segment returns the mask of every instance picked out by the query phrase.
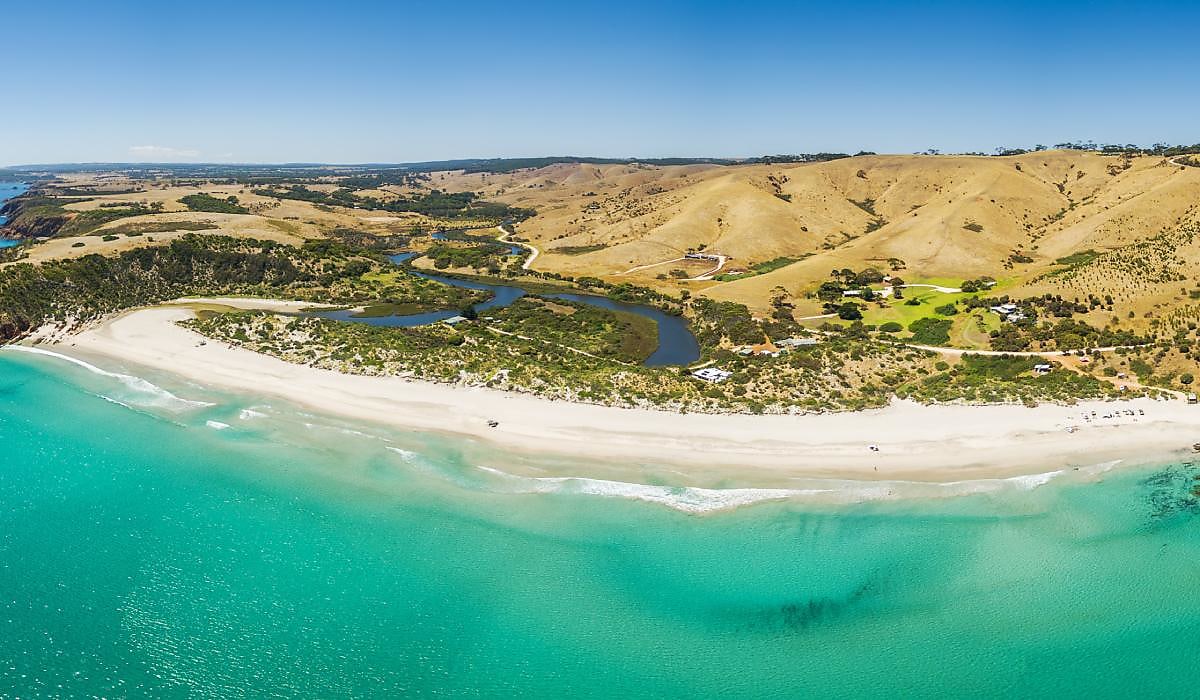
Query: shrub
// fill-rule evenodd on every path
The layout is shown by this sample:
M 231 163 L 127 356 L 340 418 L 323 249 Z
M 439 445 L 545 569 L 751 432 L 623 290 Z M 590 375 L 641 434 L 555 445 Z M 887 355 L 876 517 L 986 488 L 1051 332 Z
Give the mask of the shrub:
M 248 209 L 240 205 L 237 196 L 229 196 L 223 199 L 202 193 L 182 197 L 179 201 L 192 211 L 221 213 L 244 214 L 249 213 Z
M 910 323 L 908 330 L 913 333 L 912 341 L 920 344 L 937 345 L 946 345 L 949 341 L 949 331 L 952 321 L 932 318 L 923 318 Z
M 863 317 L 859 305 L 853 302 L 846 302 L 838 307 L 837 312 L 838 317 L 843 320 L 858 320 Z
M 903 327 L 900 323 L 892 321 L 893 322 L 886 322 L 879 327 L 879 330 L 886 333 L 896 333 L 902 331 Z

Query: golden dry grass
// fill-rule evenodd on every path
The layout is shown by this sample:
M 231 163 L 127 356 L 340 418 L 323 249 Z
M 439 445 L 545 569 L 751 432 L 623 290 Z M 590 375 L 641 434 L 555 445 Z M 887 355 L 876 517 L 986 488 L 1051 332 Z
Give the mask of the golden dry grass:
M 1012 157 L 956 156 L 866 156 L 823 163 L 735 166 L 558 165 L 506 174 L 436 173 L 430 185 L 445 189 L 474 189 L 489 198 L 538 210 L 538 216 L 520 225 L 519 234 L 543 250 L 537 269 L 622 279 L 677 292 L 682 289 L 763 309 L 775 287 L 782 287 L 800 301 L 835 268 L 888 267 L 888 259 L 902 259 L 904 278 L 959 280 L 987 275 L 1012 279 L 1010 294 L 1088 292 L 1080 285 L 1042 276 L 1060 267 L 1053 261 L 1081 250 L 1107 251 L 1127 247 L 1124 256 L 1140 256 L 1139 246 L 1153 246 L 1153 238 L 1193 220 L 1200 197 L 1200 169 L 1182 167 L 1156 157 L 1123 157 L 1071 151 L 1048 151 Z M 803 260 L 769 273 L 730 282 L 684 283 L 659 278 L 671 264 L 621 276 L 629 268 L 664 261 L 701 246 L 707 251 L 732 256 L 731 266 L 742 268 L 786 255 Z M 1171 296 L 1161 290 L 1126 293 L 1124 303 L 1140 313 Z M 569 255 L 554 252 L 555 248 L 602 245 L 604 249 Z M 1187 247 L 1179 258 L 1185 263 L 1200 261 Z M 1010 262 L 1015 253 L 1033 262 Z

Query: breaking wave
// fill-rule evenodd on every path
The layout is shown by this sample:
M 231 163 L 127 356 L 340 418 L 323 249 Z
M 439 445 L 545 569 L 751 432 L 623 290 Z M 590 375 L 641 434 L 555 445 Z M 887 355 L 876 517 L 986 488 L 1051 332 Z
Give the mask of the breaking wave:
M 127 407 L 153 408 L 166 410 L 172 412 L 180 412 L 214 406 L 212 403 L 184 399 L 140 377 L 106 370 L 74 357 L 40 348 L 15 345 L 10 345 L 3 348 L 9 350 L 56 358 L 85 369 L 94 374 L 113 379 L 120 383 L 129 393 L 116 396 L 101 395 L 101 397 Z
M 494 477 L 500 492 L 519 493 L 575 494 L 638 500 L 658 504 L 688 513 L 716 512 L 769 501 L 796 500 L 835 504 L 848 504 L 916 498 L 947 498 L 1008 491 L 1026 491 L 1038 488 L 1068 474 L 1084 477 L 1098 475 L 1115 467 L 1120 462 L 1115 461 L 1074 469 L 1061 469 L 1043 473 L 1003 478 L 967 480 L 941 483 L 910 481 L 869 481 L 822 479 L 806 479 L 803 488 L 739 488 L 719 489 L 698 487 L 651 485 L 582 477 L 540 477 L 520 476 L 482 465 L 478 469 Z

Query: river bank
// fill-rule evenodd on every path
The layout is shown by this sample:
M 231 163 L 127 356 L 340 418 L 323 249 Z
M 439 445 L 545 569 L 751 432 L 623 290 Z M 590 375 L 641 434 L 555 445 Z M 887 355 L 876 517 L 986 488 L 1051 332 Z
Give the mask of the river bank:
M 523 454 L 573 456 L 581 475 L 620 479 L 641 472 L 646 464 L 661 465 L 689 475 L 699 483 L 718 483 L 730 478 L 739 485 L 780 486 L 800 478 L 897 479 L 937 482 L 1037 474 L 1115 461 L 1171 460 L 1185 454 L 1200 435 L 1200 409 L 1180 401 L 1083 402 L 1074 406 L 928 406 L 902 401 L 878 410 L 800 416 L 683 414 L 554 401 L 482 388 L 450 386 L 390 377 L 349 375 L 298 365 L 208 340 L 175 324 L 194 315 L 187 306 L 166 306 L 127 312 L 71 337 L 50 338 L 56 351 L 106 362 L 130 363 L 184 377 L 202 385 L 274 396 L 335 415 L 406 429 L 455 434 Z M 216 299 L 202 301 L 261 307 L 259 300 Z M 293 309 L 297 306 L 276 301 L 274 309 Z

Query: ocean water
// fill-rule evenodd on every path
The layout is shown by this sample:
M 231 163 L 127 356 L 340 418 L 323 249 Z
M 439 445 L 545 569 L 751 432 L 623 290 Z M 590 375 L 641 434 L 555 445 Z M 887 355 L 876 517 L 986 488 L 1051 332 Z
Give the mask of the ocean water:
M 1195 465 L 1171 464 L 997 483 L 959 497 L 872 500 L 878 489 L 861 489 L 865 502 L 833 504 L 768 492 L 682 489 L 663 482 L 638 488 L 604 481 L 559 480 L 506 475 L 519 458 L 456 439 L 351 426 L 261 398 L 220 394 L 176 380 L 7 350 L 0 360 L 0 696 L 203 697 L 875 697 L 1194 697 L 1200 646 L 1200 526 Z
M 28 186 L 24 183 L 0 181 L 0 205 L 3 205 L 7 200 L 20 195 L 28 190 Z M 12 247 L 18 244 L 18 241 L 10 240 L 0 239 L 0 248 Z M 0 214 L 0 226 L 3 226 L 7 221 L 7 217 Z

